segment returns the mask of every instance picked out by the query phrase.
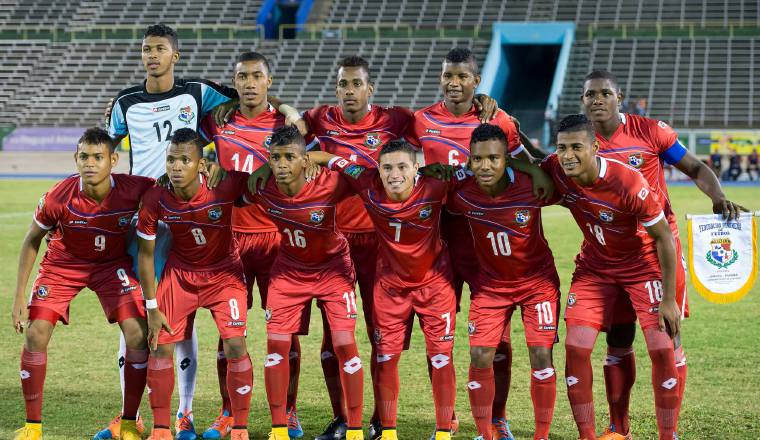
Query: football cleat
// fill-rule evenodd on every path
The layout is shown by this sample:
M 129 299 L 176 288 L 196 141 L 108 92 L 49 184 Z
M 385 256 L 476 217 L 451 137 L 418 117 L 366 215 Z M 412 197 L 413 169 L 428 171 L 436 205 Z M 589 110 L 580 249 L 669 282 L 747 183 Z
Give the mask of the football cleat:
M 120 425 L 120 440 L 141 440 L 142 438 L 140 430 L 138 428 L 136 420 L 126 420 L 122 419 Z
M 231 432 L 233 423 L 234 421 L 227 410 L 222 410 L 219 415 L 208 429 L 202 433 L 202 439 L 224 439 Z
M 175 423 L 175 434 L 176 432 L 175 440 L 196 440 L 198 437 L 195 431 L 193 422 L 192 418 L 192 412 L 188 412 L 187 414 L 182 414 L 180 411 L 177 415 L 177 419 Z
M 288 432 L 287 431 L 287 427 L 273 427 L 268 437 L 269 440 L 289 440 Z
M 99 440 L 118 439 L 120 438 L 120 434 L 121 414 L 119 414 L 110 421 L 108 427 L 100 431 L 94 435 L 93 440 Z M 138 415 L 136 426 L 138 432 L 141 436 L 144 433 L 145 429 L 144 423 L 142 417 Z
M 15 431 L 14 440 L 42 440 L 42 427 L 41 423 L 26 423 L 25 426 Z
M 249 440 L 249 434 L 247 430 L 248 429 L 232 429 L 231 431 L 231 435 L 230 440 Z
M 326 427 L 324 432 L 315 438 L 315 440 L 342 440 L 346 439 L 347 425 L 345 421 L 340 417 L 336 417 Z
M 166 428 L 154 428 L 148 440 L 173 440 L 170 429 Z
M 630 431 L 625 435 L 615 432 L 615 425 L 610 425 L 604 432 L 604 433 L 596 438 L 599 440 L 632 440 L 632 436 Z
M 288 434 L 291 439 L 299 439 L 304 436 L 304 432 L 300 423 L 297 413 L 296 409 L 291 407 L 287 410 L 288 424 Z
M 493 418 L 492 421 L 492 427 L 494 434 L 494 438 L 497 440 L 516 440 L 511 432 L 509 423 L 506 418 Z
M 382 436 L 382 426 L 379 420 L 371 421 L 369 427 L 368 431 L 370 440 L 380 440 Z

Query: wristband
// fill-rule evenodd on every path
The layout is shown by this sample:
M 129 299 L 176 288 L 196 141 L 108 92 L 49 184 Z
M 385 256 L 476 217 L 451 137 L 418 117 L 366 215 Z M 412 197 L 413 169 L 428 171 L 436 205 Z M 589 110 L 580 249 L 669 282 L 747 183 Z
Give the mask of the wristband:
M 149 310 L 157 309 L 158 308 L 157 301 L 156 299 L 146 299 L 145 302 L 145 308 Z

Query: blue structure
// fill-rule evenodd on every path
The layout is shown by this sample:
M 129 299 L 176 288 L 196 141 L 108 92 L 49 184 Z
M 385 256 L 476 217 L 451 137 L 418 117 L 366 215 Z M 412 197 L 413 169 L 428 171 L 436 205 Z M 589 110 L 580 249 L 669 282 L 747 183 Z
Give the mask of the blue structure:
M 300 30 L 300 26 L 306 23 L 311 8 L 314 0 L 265 0 L 260 9 L 257 19 L 257 24 L 264 26 L 265 39 L 275 39 L 279 37 L 279 24 L 294 24 L 299 25 L 298 29 Z M 290 20 L 283 20 L 282 9 L 291 7 L 297 9 L 294 22 Z
M 498 100 L 500 106 L 520 119 L 525 132 L 542 132 L 542 145 L 546 146 L 549 142 L 550 130 L 549 124 L 544 117 L 545 111 L 550 108 L 556 113 L 558 106 L 558 101 L 564 81 L 575 32 L 575 24 L 570 22 L 541 23 L 533 22 L 508 23 L 501 22 L 493 24 L 492 39 L 487 58 L 481 73 L 481 82 L 477 92 L 487 94 Z

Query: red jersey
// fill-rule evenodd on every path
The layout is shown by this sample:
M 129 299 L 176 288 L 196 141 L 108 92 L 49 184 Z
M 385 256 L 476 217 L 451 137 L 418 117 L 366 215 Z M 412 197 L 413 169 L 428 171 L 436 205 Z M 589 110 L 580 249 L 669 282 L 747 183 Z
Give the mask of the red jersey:
M 440 216 L 448 192 L 456 188 L 458 184 L 466 178 L 464 171 L 460 169 L 449 182 L 419 175 L 409 199 L 403 202 L 398 202 L 388 199 L 376 168 L 367 168 L 344 159 L 337 158 L 330 161 L 330 168 L 339 170 L 364 203 L 378 235 L 380 252 L 378 260 L 378 273 L 383 273 L 387 282 L 397 288 L 406 289 L 417 288 L 430 282 L 449 271 L 448 255 L 440 234 Z
M 239 110 L 235 111 L 229 121 L 222 127 L 218 127 L 210 114 L 205 118 L 200 127 L 200 133 L 208 140 L 214 142 L 218 160 L 221 167 L 228 171 L 241 171 L 250 174 L 269 161 L 269 143 L 274 130 L 285 125 L 285 117 L 270 105 L 266 111 L 252 119 L 246 118 Z M 245 233 L 254 233 L 273 232 L 278 229 L 265 213 L 256 205 L 233 207 L 232 225 L 233 231 Z
M 423 149 L 425 164 L 441 163 L 454 166 L 465 165 L 470 154 L 470 143 L 472 132 L 481 124 L 479 113 L 474 104 L 466 114 L 459 116 L 453 115 L 446 107 L 443 101 L 414 112 L 414 122 L 406 136 L 409 142 Z M 524 150 L 515 124 L 507 113 L 499 109 L 494 120 L 489 122 L 500 127 L 506 135 L 508 151 L 514 156 Z
M 337 257 L 344 256 L 348 259 L 349 251 L 347 240 L 336 228 L 336 205 L 351 194 L 348 184 L 335 172 L 324 169 L 315 180 L 306 183 L 298 194 L 293 197 L 288 196 L 279 191 L 274 180 L 270 178 L 264 190 L 257 190 L 256 194 L 246 193 L 246 202 L 259 204 L 275 223 L 281 235 L 279 251 L 276 262 L 282 262 L 298 268 L 319 269 L 332 265 Z
M 70 176 L 57 184 L 41 198 L 33 218 L 40 228 L 50 231 L 47 237 L 48 247 L 42 262 L 51 264 L 102 263 L 124 259 L 127 255 L 127 236 L 133 216 L 138 210 L 142 196 L 155 184 L 153 179 L 145 177 L 121 174 L 112 174 L 110 178 L 111 182 L 111 190 L 104 200 L 99 203 L 87 195 L 83 190 L 83 184 L 79 175 Z
M 382 107 L 371 104 L 369 113 L 360 121 L 354 124 L 345 120 L 340 107 L 323 105 L 308 111 L 303 116 L 308 125 L 310 132 L 319 142 L 322 150 L 350 160 L 366 167 L 377 168 L 379 159 L 380 147 L 388 142 L 402 137 L 411 124 L 413 116 L 410 110 L 400 107 Z M 360 233 L 372 232 L 374 228 L 359 198 L 353 198 L 338 205 L 338 225 L 341 232 Z
M 643 227 L 653 225 L 665 217 L 659 198 L 639 172 L 620 162 L 600 157 L 600 167 L 598 179 L 591 186 L 581 186 L 565 175 L 556 155 L 552 154 L 545 159 L 541 166 L 553 178 L 561 204 L 569 209 L 584 235 L 581 251 L 576 258 L 576 264 L 611 277 L 625 279 L 648 270 L 660 271 L 655 242 Z
M 474 178 L 468 178 L 462 187 L 450 195 L 447 206 L 453 212 L 464 215 L 468 221 L 480 269 L 477 285 L 490 289 L 506 288 L 510 289 L 523 285 L 536 278 L 548 278 L 553 279 L 557 277 L 552 253 L 543 234 L 540 208 L 548 203 L 537 199 L 533 194 L 531 177 L 508 168 L 507 173 L 510 182 L 506 189 L 499 195 L 492 197 L 481 189 Z
M 664 172 L 665 163 L 672 165 L 679 162 L 687 152 L 686 148 L 681 144 L 675 131 L 669 126 L 663 122 L 636 115 L 621 114 L 621 123 L 609 140 L 597 133 L 596 138 L 599 143 L 598 155 L 625 163 L 640 171 L 652 189 L 659 197 L 666 215 L 673 231 L 677 234 L 677 220 L 671 207 L 667 190 Z
M 172 234 L 172 242 L 168 261 L 176 267 L 187 270 L 214 270 L 227 265 L 238 258 L 231 227 L 233 203 L 241 196 L 246 187 L 248 174 L 232 171 L 213 189 L 207 188 L 203 176 L 197 193 L 188 201 L 179 198 L 172 190 L 157 186 L 150 189 L 144 196 L 139 213 L 137 228 L 137 236 L 147 240 L 155 240 L 159 220 L 168 225 Z

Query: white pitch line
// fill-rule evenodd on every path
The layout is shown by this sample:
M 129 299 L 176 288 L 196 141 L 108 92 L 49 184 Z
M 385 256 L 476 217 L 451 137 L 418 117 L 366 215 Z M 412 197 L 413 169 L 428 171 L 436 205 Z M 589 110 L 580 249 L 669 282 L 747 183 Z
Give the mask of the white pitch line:
M 29 216 L 33 215 L 33 211 L 25 211 L 21 212 L 0 213 L 0 219 L 5 219 L 21 217 Z

